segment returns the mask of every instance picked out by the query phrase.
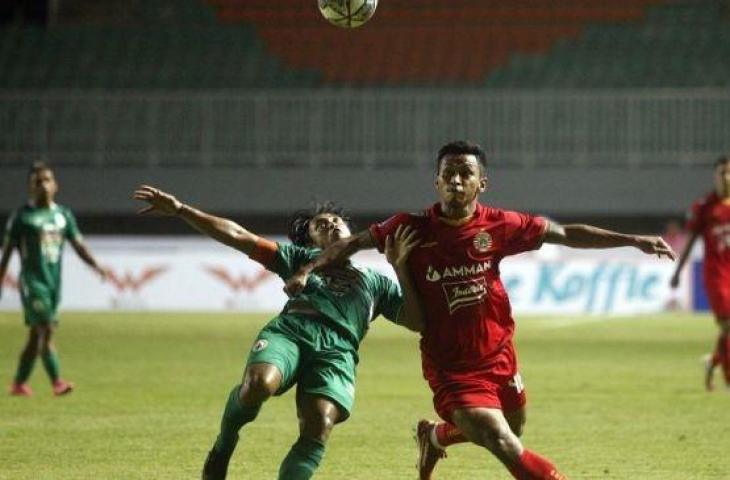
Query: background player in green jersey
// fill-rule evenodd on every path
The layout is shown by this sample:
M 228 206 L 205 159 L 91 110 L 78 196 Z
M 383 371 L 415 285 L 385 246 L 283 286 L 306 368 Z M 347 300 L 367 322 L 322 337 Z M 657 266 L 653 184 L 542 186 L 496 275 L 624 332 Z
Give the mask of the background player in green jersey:
M 19 283 L 26 324 L 29 328 L 28 340 L 21 354 L 15 377 L 10 389 L 11 395 L 28 396 L 33 394 L 27 382 L 39 353 L 56 395 L 63 395 L 72 391 L 73 384 L 61 379 L 58 355 L 52 340 L 58 322 L 57 309 L 60 300 L 61 282 L 61 264 L 63 249 L 66 239 L 70 242 L 80 258 L 104 278 L 105 274 L 84 243 L 71 210 L 54 202 L 58 187 L 52 169 L 46 163 L 36 162 L 30 168 L 28 178 L 29 202 L 11 214 L 5 231 L 0 262 L 0 279 L 4 279 L 13 249 L 18 248 L 21 259 Z
M 203 470 L 203 480 L 225 479 L 229 460 L 237 444 L 239 429 L 255 419 L 263 403 L 273 395 L 280 395 L 297 383 L 296 401 L 301 433 L 279 468 L 279 480 L 310 479 L 322 459 L 326 442 L 334 425 L 347 419 L 353 407 L 358 349 L 372 322 L 379 314 L 414 331 L 421 331 L 422 312 L 414 294 L 406 263 L 409 253 L 418 243 L 412 230 L 404 227 L 386 240 L 386 256 L 394 269 L 403 290 L 388 277 L 348 261 L 314 275 L 302 292 L 290 298 L 282 311 L 261 330 L 251 349 L 241 384 L 234 387 L 227 400 L 218 437 L 206 460 Z M 297 211 L 290 224 L 289 237 L 294 244 L 275 243 L 257 236 L 232 221 L 210 215 L 184 204 L 171 195 L 149 186 L 141 186 L 133 196 L 150 204 L 139 213 L 152 212 L 178 216 L 199 231 L 246 254 L 285 280 L 334 242 L 350 235 L 348 222 L 339 209 L 329 203 L 309 211 Z

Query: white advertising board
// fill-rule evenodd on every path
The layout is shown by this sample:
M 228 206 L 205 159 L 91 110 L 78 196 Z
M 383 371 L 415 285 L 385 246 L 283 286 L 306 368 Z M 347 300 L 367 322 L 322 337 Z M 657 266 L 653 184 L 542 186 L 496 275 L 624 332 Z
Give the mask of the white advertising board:
M 104 283 L 67 247 L 64 254 L 62 308 L 70 310 L 132 310 L 274 312 L 280 310 L 286 300 L 282 281 L 242 254 L 204 238 L 176 237 L 89 237 L 87 242 L 98 259 L 110 271 L 110 278 Z M 626 248 L 609 251 L 577 251 L 548 245 L 539 251 L 508 258 L 501 263 L 502 278 L 511 298 L 513 309 L 516 313 L 545 314 L 630 314 L 662 311 L 673 298 L 668 283 L 674 267 L 672 262 L 643 255 L 638 251 Z M 18 259 L 15 253 L 4 287 L 0 310 L 19 310 L 20 302 L 17 286 Z M 382 255 L 373 251 L 358 254 L 357 261 L 392 276 L 392 272 Z M 687 307 L 690 286 L 684 281 L 682 290 L 674 294 L 681 305 Z

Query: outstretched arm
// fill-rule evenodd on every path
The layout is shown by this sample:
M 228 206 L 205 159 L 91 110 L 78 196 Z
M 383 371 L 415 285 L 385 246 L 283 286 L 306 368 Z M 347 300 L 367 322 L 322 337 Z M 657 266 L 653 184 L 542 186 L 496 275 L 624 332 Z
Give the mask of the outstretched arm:
M 425 326 L 424 313 L 409 270 L 407 266 L 407 260 L 411 252 L 420 242 L 416 235 L 416 231 L 409 226 L 400 225 L 393 236 L 386 236 L 385 254 L 388 261 L 392 266 L 400 284 L 403 297 L 403 304 L 396 323 L 416 332 L 422 332 Z
M 697 232 L 693 232 L 691 236 L 688 240 L 682 252 L 678 261 L 673 275 L 670 282 L 670 286 L 673 288 L 678 288 L 680 281 L 680 274 L 683 268 L 689 257 L 691 251 L 695 242 L 701 233 Z
M 659 257 L 665 256 L 674 260 L 676 255 L 668 244 L 660 236 L 649 236 L 624 234 L 588 225 L 579 224 L 561 225 L 550 220 L 544 241 L 548 243 L 559 244 L 575 248 L 591 248 L 602 249 L 628 246 L 637 248 L 646 254 L 655 254 Z
M 342 263 L 358 251 L 375 247 L 374 242 L 368 230 L 366 230 L 354 235 L 337 241 L 328 247 L 313 261 L 303 266 L 293 275 L 287 281 L 284 290 L 288 295 L 292 296 L 302 291 L 306 284 L 309 274 L 313 271 L 319 270 L 330 265 Z
M 4 281 L 7 272 L 7 268 L 12 253 L 13 247 L 9 241 L 6 241 L 2 248 L 2 255 L 0 258 L 0 298 L 2 297 L 3 279 Z
M 106 278 L 106 272 L 98 263 L 84 242 L 78 238 L 73 238 L 70 242 L 76 252 L 81 259 L 90 267 L 94 270 L 101 276 L 102 280 Z
M 133 198 L 146 202 L 148 206 L 137 212 L 141 214 L 150 213 L 156 213 L 168 216 L 178 216 L 195 229 L 219 242 L 248 254 L 253 252 L 260 238 L 236 223 L 230 220 L 212 215 L 190 206 L 178 200 L 175 196 L 148 185 L 142 185 L 134 193 Z

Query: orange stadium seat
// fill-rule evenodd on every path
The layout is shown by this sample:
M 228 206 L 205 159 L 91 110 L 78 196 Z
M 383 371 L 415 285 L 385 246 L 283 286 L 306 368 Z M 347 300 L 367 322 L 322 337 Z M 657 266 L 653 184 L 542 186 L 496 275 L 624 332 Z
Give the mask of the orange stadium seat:
M 479 84 L 495 69 L 506 65 L 514 54 L 541 54 L 549 51 L 558 40 L 578 37 L 587 24 L 602 23 L 637 22 L 644 19 L 647 7 L 663 3 L 667 0 L 511 0 L 450 0 L 447 5 L 441 0 L 392 0 L 380 3 L 375 21 L 358 30 L 350 31 L 340 30 L 324 23 L 312 2 L 297 0 L 280 0 L 275 3 L 263 0 L 207 0 L 207 4 L 216 8 L 220 21 L 226 23 L 246 22 L 255 25 L 269 52 L 289 67 L 319 71 L 328 84 L 400 84 L 419 85 L 454 84 Z

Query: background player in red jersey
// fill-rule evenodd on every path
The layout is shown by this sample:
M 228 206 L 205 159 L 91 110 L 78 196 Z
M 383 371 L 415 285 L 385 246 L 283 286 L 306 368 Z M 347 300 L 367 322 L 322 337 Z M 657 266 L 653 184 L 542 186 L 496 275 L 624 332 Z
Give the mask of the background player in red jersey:
M 420 478 L 429 479 L 437 461 L 444 456 L 444 447 L 468 440 L 488 449 L 506 466 L 515 478 L 527 480 L 557 480 L 565 478 L 550 461 L 524 448 L 519 439 L 525 420 L 525 389 L 518 372 L 516 355 L 512 340 L 515 326 L 507 294 L 500 279 L 499 264 L 504 257 L 539 248 L 544 241 L 579 248 L 637 247 L 645 253 L 675 258 L 671 248 L 659 237 L 621 234 L 585 225 L 561 225 L 541 217 L 493 208 L 478 203 L 478 195 L 487 190 L 486 155 L 478 145 L 462 141 L 446 144 L 438 153 L 435 185 L 440 201 L 421 214 L 398 214 L 348 239 L 336 242 L 288 281 L 287 288 L 290 293 L 300 291 L 310 272 L 341 260 L 358 250 L 376 247 L 383 252 L 385 239 L 401 225 L 408 225 L 418 230 L 421 243 L 411 254 L 408 263 L 415 287 L 426 306 L 425 325 L 421 341 L 423 373 L 433 392 L 435 410 L 446 422 L 419 421 L 417 432 Z
M 719 333 L 714 353 L 707 358 L 705 377 L 705 386 L 708 391 L 713 390 L 713 371 L 718 364 L 722 366 L 726 385 L 730 388 L 730 156 L 725 156 L 718 159 L 715 163 L 714 180 L 715 188 L 713 192 L 697 200 L 692 206 L 686 228 L 692 233 L 683 250 L 670 284 L 674 289 L 679 285 L 680 273 L 688 258 L 694 243 L 700 235 L 704 238 L 704 280 L 710 304 L 719 327 Z

